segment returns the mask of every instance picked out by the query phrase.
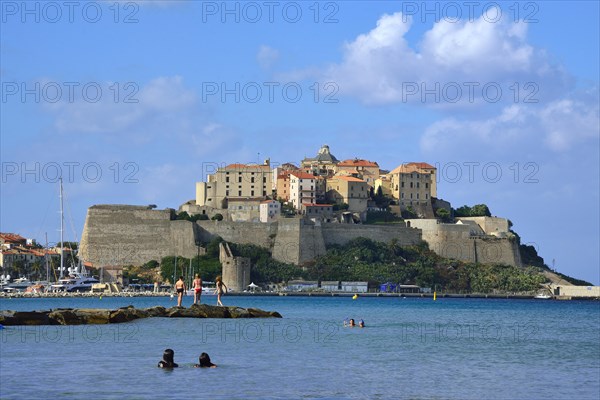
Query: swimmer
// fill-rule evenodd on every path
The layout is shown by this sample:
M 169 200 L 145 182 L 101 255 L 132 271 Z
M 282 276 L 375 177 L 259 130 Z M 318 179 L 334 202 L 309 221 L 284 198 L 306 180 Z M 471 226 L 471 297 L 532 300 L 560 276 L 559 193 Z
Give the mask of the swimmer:
M 203 352 L 200 356 L 199 359 L 199 364 L 195 364 L 194 367 L 197 368 L 215 368 L 218 366 L 211 362 L 210 358 L 208 354 Z
M 364 328 L 365 326 L 365 324 L 363 320 L 361 319 L 359 322 L 359 326 L 360 328 Z
M 163 354 L 163 359 L 158 363 L 158 367 L 161 368 L 172 368 L 179 367 L 177 366 L 179 365 L 174 362 L 174 351 L 171 349 L 166 349 Z
M 355 320 L 351 318 L 349 321 L 349 325 L 347 326 L 351 327 L 355 327 L 356 326 L 355 321 Z

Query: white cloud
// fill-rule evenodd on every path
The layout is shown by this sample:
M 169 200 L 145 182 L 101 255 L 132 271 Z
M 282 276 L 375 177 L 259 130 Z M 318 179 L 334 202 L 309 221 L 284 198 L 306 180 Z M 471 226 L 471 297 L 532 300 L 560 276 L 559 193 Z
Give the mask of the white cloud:
M 162 125 L 167 120 L 175 122 L 195 106 L 197 99 L 195 93 L 184 86 L 182 77 L 177 76 L 172 77 L 159 77 L 140 87 L 137 83 L 119 84 L 108 82 L 99 85 L 101 91 L 97 101 L 88 101 L 97 97 L 93 90 L 87 100 L 82 95 L 73 97 L 73 103 L 66 97 L 60 102 L 46 106 L 47 110 L 56 115 L 55 128 L 62 133 L 81 133 L 114 134 L 132 133 L 153 123 Z
M 279 53 L 277 50 L 265 45 L 261 45 L 259 49 L 256 57 L 259 64 L 263 69 L 269 69 L 279 58 Z
M 444 20 L 435 23 L 432 28 L 423 34 L 417 49 L 412 48 L 405 37 L 412 24 L 412 19 L 399 13 L 382 15 L 374 29 L 344 45 L 343 62 L 331 65 L 322 72 L 326 79 L 337 82 L 342 94 L 358 97 L 363 102 L 369 104 L 380 104 L 404 102 L 422 102 L 437 107 L 455 103 L 442 100 L 436 103 L 431 96 L 424 99 L 420 94 L 406 97 L 410 86 L 416 83 L 420 91 L 433 88 L 437 81 L 442 89 L 446 84 L 456 82 L 465 92 L 455 104 L 464 105 L 469 98 L 468 87 L 462 83 L 477 82 L 480 86 L 475 92 L 476 100 L 481 100 L 481 86 L 491 82 L 500 84 L 504 92 L 501 100 L 512 101 L 510 87 L 515 81 L 536 83 L 540 89 L 538 96 L 550 97 L 562 87 L 565 80 L 564 74 L 560 69 L 550 65 L 544 52 L 527 43 L 527 24 L 520 22 L 509 22 L 508 17 L 496 23 L 489 22 L 482 18 L 454 23 Z
M 434 123 L 427 128 L 421 139 L 421 149 L 429 154 L 441 151 L 456 151 L 477 148 L 479 153 L 514 151 L 530 151 L 532 147 L 537 148 L 542 144 L 554 152 L 565 152 L 580 144 L 586 144 L 591 140 L 600 138 L 600 119 L 598 102 L 588 103 L 575 99 L 568 98 L 554 101 L 544 105 L 513 105 L 503 108 L 499 115 L 485 119 L 459 120 L 455 118 L 448 118 Z

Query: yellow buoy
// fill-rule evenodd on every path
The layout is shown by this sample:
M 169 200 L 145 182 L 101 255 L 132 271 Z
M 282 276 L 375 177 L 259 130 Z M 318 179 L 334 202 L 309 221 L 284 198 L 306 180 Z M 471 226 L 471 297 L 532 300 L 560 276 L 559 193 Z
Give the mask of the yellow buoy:
M 433 298 L 434 302 L 436 299 L 436 293 L 434 290 Z
M 351 298 L 354 300 L 356 300 L 358 298 L 358 294 L 356 294 Z

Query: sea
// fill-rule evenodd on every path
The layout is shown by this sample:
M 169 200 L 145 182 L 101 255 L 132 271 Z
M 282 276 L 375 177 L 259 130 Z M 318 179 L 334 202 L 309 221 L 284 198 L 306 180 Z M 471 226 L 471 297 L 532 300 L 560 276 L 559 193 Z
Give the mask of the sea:
M 281 312 L 283 319 L 222 319 L 149 318 L 129 323 L 105 325 L 4 327 L 0 332 L 0 398 L 5 399 L 169 399 L 173 398 L 242 399 L 600 399 L 600 301 L 576 301 L 492 299 L 372 297 L 307 297 L 225 296 L 224 304 Z M 116 308 L 129 305 L 142 308 L 158 305 L 169 307 L 176 303 L 168 297 L 98 298 L 2 298 L 0 308 L 4 310 L 38 310 L 63 307 L 84 308 Z M 179 368 L 168 370 L 156 368 L 166 348 L 173 348 Z M 193 367 L 202 351 L 208 353 L 218 368 L 208 369 Z M 366 327 L 344 327 L 343 321 L 350 318 L 364 321 Z M 217 299 L 209 297 L 205 301 L 214 305 Z

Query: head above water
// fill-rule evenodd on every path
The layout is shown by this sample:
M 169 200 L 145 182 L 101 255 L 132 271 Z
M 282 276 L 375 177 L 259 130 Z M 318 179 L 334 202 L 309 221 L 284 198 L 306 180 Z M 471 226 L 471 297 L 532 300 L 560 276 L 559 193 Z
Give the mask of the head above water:
M 163 359 L 165 362 L 172 363 L 174 362 L 174 351 L 171 349 L 166 349 L 163 354 Z
M 211 361 L 210 356 L 206 353 L 204 352 L 200 354 L 199 361 L 199 365 L 202 367 L 210 367 L 214 365 Z

